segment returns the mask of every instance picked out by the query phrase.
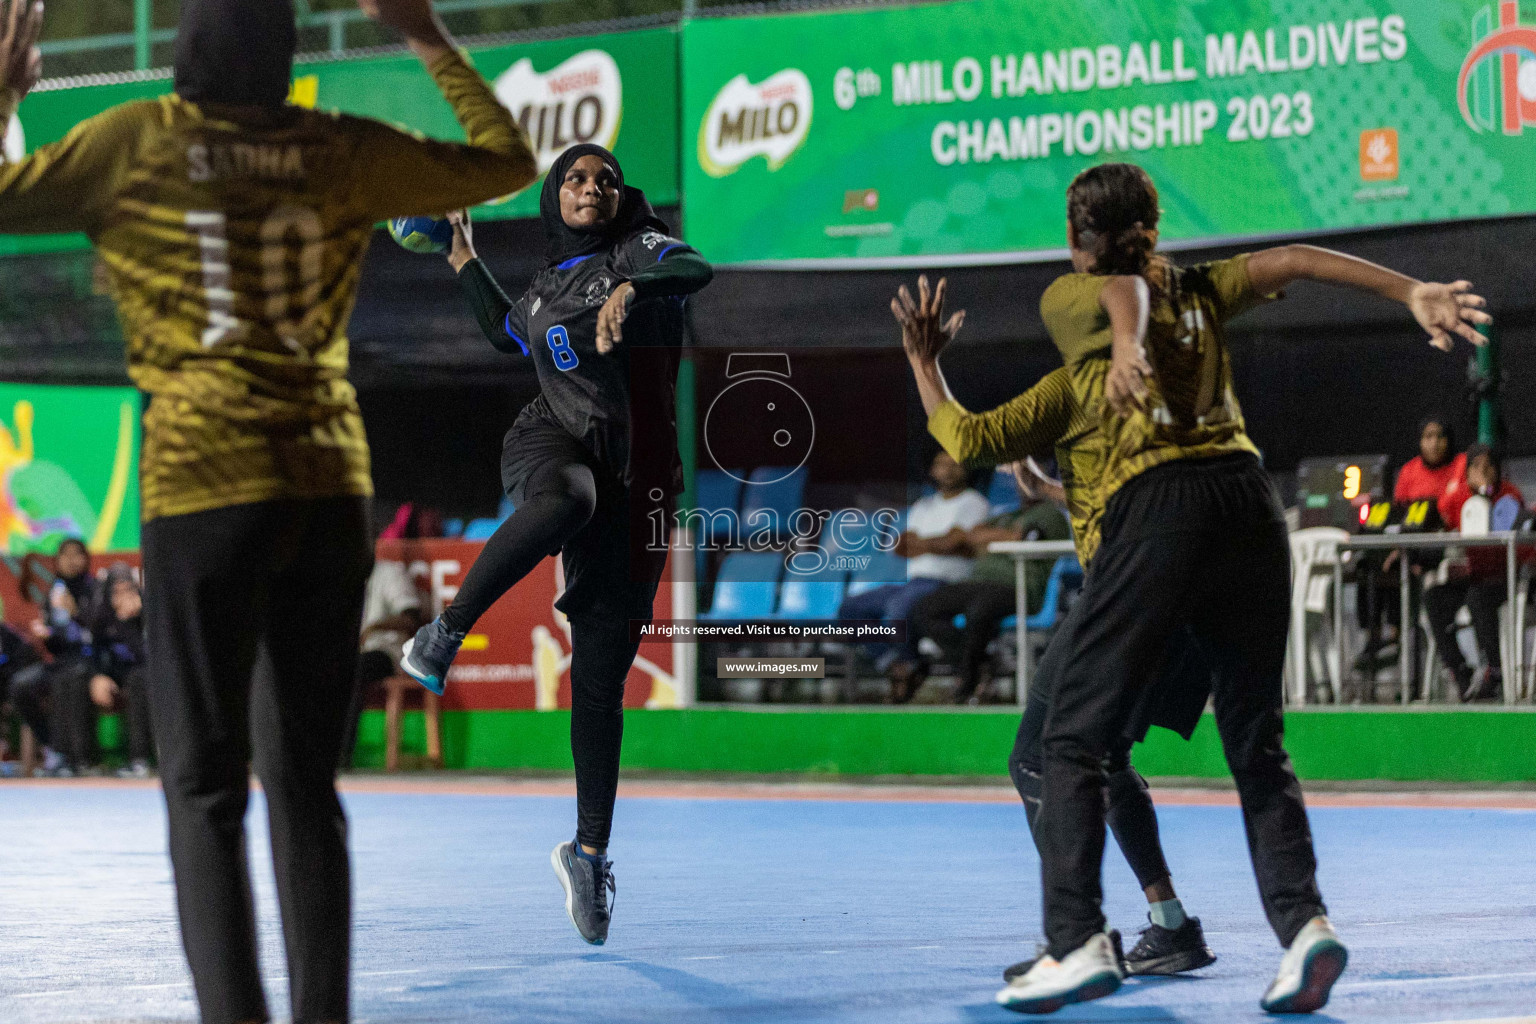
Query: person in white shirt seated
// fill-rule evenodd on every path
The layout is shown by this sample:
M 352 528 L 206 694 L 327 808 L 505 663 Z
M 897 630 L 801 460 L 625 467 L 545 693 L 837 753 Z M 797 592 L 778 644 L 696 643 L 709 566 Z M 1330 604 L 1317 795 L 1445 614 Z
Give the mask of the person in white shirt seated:
M 907 559 L 907 581 L 887 584 L 846 598 L 839 609 L 840 620 L 906 621 L 914 604 L 942 586 L 967 579 L 971 568 L 967 532 L 983 522 L 990 512 L 986 497 L 968 485 L 966 470 L 945 452 L 937 452 L 930 466 L 930 476 L 938 491 L 916 501 L 908 511 L 906 527 L 894 551 Z M 909 644 L 869 645 L 879 670 L 885 673 L 895 665 L 909 665 L 916 661 L 915 637 Z M 912 695 L 904 685 L 893 685 L 893 698 L 909 699 Z

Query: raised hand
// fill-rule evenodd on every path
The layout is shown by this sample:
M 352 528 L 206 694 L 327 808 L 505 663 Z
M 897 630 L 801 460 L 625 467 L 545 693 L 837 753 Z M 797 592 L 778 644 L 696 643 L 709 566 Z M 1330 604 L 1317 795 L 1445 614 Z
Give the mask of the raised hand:
M 42 56 L 37 44 L 42 25 L 44 6 L 41 0 L 0 0 L 6 7 L 0 27 L 0 90 L 12 91 L 17 99 L 26 95 L 41 78 Z
M 935 362 L 943 350 L 954 338 L 963 324 L 966 311 L 959 310 L 945 320 L 943 306 L 948 280 L 941 278 L 936 289 L 930 294 L 928 279 L 924 274 L 918 281 L 918 297 L 916 303 L 906 285 L 902 285 L 891 303 L 891 309 L 902 328 L 904 350 L 910 359 L 920 362 Z
M 1477 345 L 1485 344 L 1486 338 L 1475 330 L 1474 325 L 1492 324 L 1492 317 L 1483 310 L 1487 303 L 1482 297 L 1472 293 L 1472 285 L 1470 281 L 1460 280 L 1449 284 L 1429 282 L 1414 285 L 1409 294 L 1408 307 L 1418 322 L 1429 335 L 1431 345 L 1445 352 L 1451 351 L 1454 344 L 1453 333 Z
M 453 227 L 453 239 L 447 259 L 456 273 L 462 270 L 463 266 L 477 257 L 473 242 L 473 234 L 470 217 L 468 210 L 457 210 L 449 213 L 446 218 Z
M 369 18 L 397 31 L 409 41 L 435 41 L 441 39 L 444 33 L 430 0 L 358 0 L 359 7 Z
M 612 292 L 599 312 L 596 333 L 596 346 L 599 353 L 608 354 L 616 344 L 622 341 L 622 324 L 628 313 L 632 304 L 635 290 L 630 282 L 625 281 L 620 283 Z

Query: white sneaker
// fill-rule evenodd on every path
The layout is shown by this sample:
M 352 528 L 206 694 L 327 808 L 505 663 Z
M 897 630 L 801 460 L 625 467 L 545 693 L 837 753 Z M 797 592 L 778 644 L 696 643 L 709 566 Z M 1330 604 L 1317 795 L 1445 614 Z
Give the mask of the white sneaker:
M 1283 956 L 1278 974 L 1261 1000 L 1260 1007 L 1268 1013 L 1311 1013 L 1326 1005 L 1332 987 L 1345 970 L 1348 954 L 1326 916 L 1317 916 L 1306 924 Z
M 1042 956 L 1028 972 L 1016 978 L 996 994 L 996 1001 L 1006 1008 L 1020 1013 L 1039 1014 L 1052 1013 L 1066 1005 L 1098 999 L 1111 994 L 1119 988 L 1124 977 L 1115 943 L 1109 934 L 1099 932 L 1060 961 L 1048 955 Z

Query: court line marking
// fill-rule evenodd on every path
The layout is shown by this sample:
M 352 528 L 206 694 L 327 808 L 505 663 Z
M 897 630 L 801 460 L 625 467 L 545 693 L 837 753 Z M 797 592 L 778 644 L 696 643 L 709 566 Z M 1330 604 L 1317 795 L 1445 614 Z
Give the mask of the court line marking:
M 620 781 L 620 795 L 627 799 L 719 800 L 884 803 L 1015 804 L 1019 797 L 1006 785 L 990 786 L 864 785 L 846 782 L 810 783 L 792 781 L 731 783 L 643 780 Z M 466 779 L 417 780 L 371 776 L 352 776 L 340 778 L 338 788 L 348 794 L 571 798 L 575 792 L 574 781 L 470 778 Z M 1307 805 L 1318 808 L 1474 809 L 1536 813 L 1536 792 L 1484 791 L 1440 792 L 1307 792 Z M 1236 791 L 1224 789 L 1153 788 L 1154 801 L 1163 806 L 1240 806 Z M 138 789 L 158 789 L 158 780 L 74 779 L 6 779 L 0 786 Z

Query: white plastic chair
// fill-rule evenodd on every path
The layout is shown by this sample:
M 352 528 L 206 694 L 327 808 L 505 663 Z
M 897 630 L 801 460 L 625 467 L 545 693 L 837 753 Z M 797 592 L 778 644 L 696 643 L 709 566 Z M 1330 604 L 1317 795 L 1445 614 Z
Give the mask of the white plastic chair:
M 1309 614 L 1318 616 L 1327 624 L 1333 571 L 1338 561 L 1338 544 L 1349 537 L 1346 531 L 1332 527 L 1312 527 L 1289 534 L 1292 570 L 1291 625 L 1287 650 L 1287 674 L 1292 703 L 1306 703 L 1309 682 L 1313 675 L 1310 656 L 1313 650 L 1309 635 Z M 1342 684 L 1340 657 L 1340 638 L 1335 637 L 1333 643 L 1324 648 L 1323 663 L 1318 674 L 1327 676 L 1336 702 L 1340 699 Z

